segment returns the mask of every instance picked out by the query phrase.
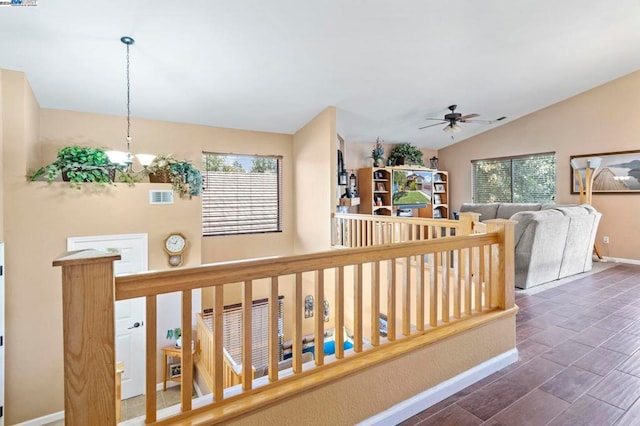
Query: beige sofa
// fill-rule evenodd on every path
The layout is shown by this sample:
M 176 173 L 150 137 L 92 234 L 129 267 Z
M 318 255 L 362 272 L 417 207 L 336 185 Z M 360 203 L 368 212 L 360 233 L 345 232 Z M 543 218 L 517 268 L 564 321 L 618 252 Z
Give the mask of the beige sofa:
M 479 212 L 481 221 L 498 218 L 510 219 L 518 222 L 515 228 L 515 279 L 516 287 L 524 289 L 576 274 L 591 270 L 593 250 L 597 229 L 601 216 L 592 206 L 585 204 L 581 205 L 567 206 L 515 203 L 492 203 L 480 204 L 466 203 L 461 206 L 460 212 Z

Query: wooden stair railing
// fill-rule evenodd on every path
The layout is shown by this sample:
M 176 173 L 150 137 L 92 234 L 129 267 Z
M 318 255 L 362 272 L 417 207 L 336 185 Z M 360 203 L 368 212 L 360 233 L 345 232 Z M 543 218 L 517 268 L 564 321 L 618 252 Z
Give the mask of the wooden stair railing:
M 115 301 L 143 297 L 147 300 L 147 325 L 149 330 L 157 330 L 157 295 L 182 292 L 182 325 L 184 343 L 192 341 L 192 321 L 191 294 L 194 289 L 213 287 L 213 331 L 210 343 L 200 342 L 200 363 L 205 359 L 212 373 L 212 402 L 192 410 L 191 386 L 182 386 L 180 414 L 158 420 L 156 408 L 157 350 L 156 333 L 148 332 L 146 347 L 146 424 L 189 424 L 192 420 L 210 424 L 228 420 L 260 408 L 276 399 L 286 398 L 402 354 L 411 349 L 412 341 L 423 346 L 426 339 L 438 339 L 453 335 L 505 315 L 515 315 L 513 295 L 513 222 L 505 220 L 487 221 L 487 233 L 415 241 L 294 256 L 217 264 L 113 277 L 113 261 L 120 259 L 118 254 L 90 251 L 69 253 L 54 261 L 54 266 L 62 266 L 64 335 L 65 424 L 115 425 L 115 345 L 113 316 Z M 315 299 L 322 301 L 331 289 L 334 293 L 333 320 L 336 352 L 331 362 L 324 358 L 321 344 L 315 345 L 315 368 L 302 368 L 302 323 L 304 307 L 303 283 L 313 281 Z M 224 391 L 222 331 L 224 285 L 242 285 L 243 338 L 242 383 L 235 396 L 227 397 Z M 258 284 L 266 286 L 270 305 L 268 383 L 254 386 L 251 356 L 251 303 Z M 290 314 L 293 347 L 292 374 L 285 378 L 278 375 L 277 319 L 278 285 L 291 285 L 292 307 Z M 190 344 L 183 346 L 182 384 L 192 383 L 193 362 Z M 315 342 L 323 342 L 322 302 L 315 305 Z M 342 329 L 347 326 L 352 329 L 354 349 L 346 354 Z M 387 337 L 381 335 L 377 317 L 384 312 L 388 320 Z

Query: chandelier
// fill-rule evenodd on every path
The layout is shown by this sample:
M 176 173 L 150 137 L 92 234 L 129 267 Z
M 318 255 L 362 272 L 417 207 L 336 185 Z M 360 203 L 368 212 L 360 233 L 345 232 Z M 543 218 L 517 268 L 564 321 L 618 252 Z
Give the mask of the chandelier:
M 126 137 L 127 151 L 105 151 L 110 161 L 125 170 L 136 173 L 133 169 L 133 159 L 136 158 L 143 167 L 148 167 L 155 158 L 155 155 L 149 154 L 137 154 L 134 156 L 131 152 L 131 137 L 130 133 L 131 121 L 130 94 L 130 46 L 134 44 L 135 40 L 128 36 L 124 36 L 119 40 L 126 45 L 126 79 L 127 87 L 126 91 L 127 97 L 127 126 Z

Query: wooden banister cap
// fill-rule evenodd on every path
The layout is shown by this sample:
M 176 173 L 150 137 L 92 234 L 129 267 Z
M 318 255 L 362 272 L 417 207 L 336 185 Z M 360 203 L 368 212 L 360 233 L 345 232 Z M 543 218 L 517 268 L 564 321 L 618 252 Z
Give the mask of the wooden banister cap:
M 96 263 L 111 262 L 122 259 L 119 250 L 113 249 L 107 251 L 91 249 L 84 249 L 86 250 L 69 251 L 62 254 L 56 259 L 53 262 L 53 266 L 65 266 Z

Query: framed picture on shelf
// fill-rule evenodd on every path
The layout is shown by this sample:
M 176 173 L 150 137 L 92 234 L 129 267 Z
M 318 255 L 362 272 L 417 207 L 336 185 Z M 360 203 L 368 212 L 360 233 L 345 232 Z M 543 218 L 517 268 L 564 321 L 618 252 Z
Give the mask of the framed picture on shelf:
M 442 179 L 440 175 L 438 174 L 434 174 L 433 179 L 434 182 L 442 182 Z
M 386 191 L 385 185 L 383 183 L 379 182 L 377 183 L 376 184 L 376 191 L 378 191 L 382 192 Z
M 434 190 L 438 192 L 444 192 L 445 190 L 444 184 L 440 183 L 436 183 L 434 186 Z
M 433 218 L 442 218 L 441 212 L 440 209 L 434 209 L 433 212 Z
M 433 194 L 433 203 L 436 204 L 441 204 L 441 198 L 439 194 Z
M 180 362 L 175 364 L 171 364 L 168 366 L 169 372 L 169 377 L 172 378 L 179 377 L 181 374 L 181 366 Z

